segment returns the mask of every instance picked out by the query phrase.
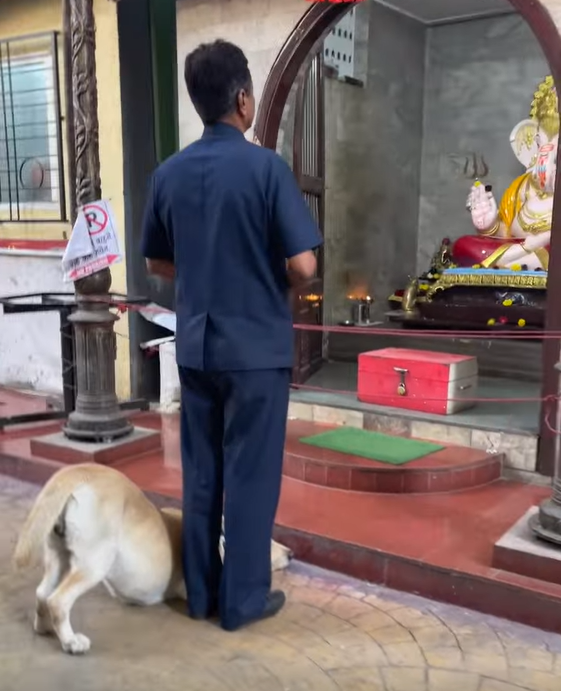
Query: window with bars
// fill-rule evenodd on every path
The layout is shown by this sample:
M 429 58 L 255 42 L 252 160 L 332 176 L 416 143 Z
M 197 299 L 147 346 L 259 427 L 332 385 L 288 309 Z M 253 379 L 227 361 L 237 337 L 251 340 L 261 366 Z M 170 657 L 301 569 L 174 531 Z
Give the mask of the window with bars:
M 58 67 L 58 42 L 56 32 L 0 41 L 0 222 L 27 222 L 66 221 L 62 140 L 60 86 Z

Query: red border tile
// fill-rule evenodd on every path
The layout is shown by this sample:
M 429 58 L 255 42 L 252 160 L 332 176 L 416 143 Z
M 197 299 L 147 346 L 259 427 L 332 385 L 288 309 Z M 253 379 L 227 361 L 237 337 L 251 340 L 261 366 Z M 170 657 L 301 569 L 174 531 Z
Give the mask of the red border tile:
M 561 593 L 547 595 L 542 592 L 504 581 L 437 567 L 429 564 L 338 541 L 289 528 L 277 526 L 274 537 L 292 550 L 297 558 L 320 567 L 337 571 L 362 580 L 482 612 L 561 634 Z
M 430 466 L 424 467 L 389 466 L 385 464 L 369 462 L 355 465 L 353 459 L 340 454 L 339 462 L 324 459 L 321 454 L 310 453 L 310 456 L 297 455 L 285 450 L 283 475 L 319 486 L 363 492 L 420 494 L 425 493 L 440 493 L 463 490 L 490 483 L 501 478 L 501 461 L 495 456 L 490 456 L 482 461 L 480 456 L 472 466 L 458 468 L 457 466 L 434 468 Z
M 351 490 L 351 469 L 342 467 L 327 467 L 327 475 L 326 484 L 329 488 L 344 490 Z
M 68 241 L 64 240 L 27 240 L 3 238 L 0 241 L 0 249 L 6 249 L 40 251 L 45 251 L 65 249 Z

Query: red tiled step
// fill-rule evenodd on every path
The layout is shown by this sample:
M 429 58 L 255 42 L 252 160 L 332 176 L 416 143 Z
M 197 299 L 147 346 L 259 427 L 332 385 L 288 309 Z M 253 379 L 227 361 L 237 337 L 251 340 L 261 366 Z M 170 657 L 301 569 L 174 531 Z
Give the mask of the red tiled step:
M 329 430 L 334 427 L 291 419 L 288 424 L 283 471 L 284 476 L 319 486 L 350 491 L 401 494 L 415 494 L 438 493 L 463 490 L 486 485 L 501 478 L 502 456 L 488 454 L 480 450 L 456 446 L 447 446 L 441 450 L 402 466 L 395 466 L 308 445 L 300 442 L 301 438 Z

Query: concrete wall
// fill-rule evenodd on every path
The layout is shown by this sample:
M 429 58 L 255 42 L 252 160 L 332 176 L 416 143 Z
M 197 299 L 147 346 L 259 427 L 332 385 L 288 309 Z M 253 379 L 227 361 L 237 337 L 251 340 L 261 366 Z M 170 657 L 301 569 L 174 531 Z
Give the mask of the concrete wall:
M 325 318 L 328 323 L 348 318 L 346 295 L 357 290 L 376 297 L 375 313 L 380 317 L 387 309 L 387 298 L 396 286 L 403 284 L 415 269 L 422 142 L 425 30 L 422 24 L 373 2 L 358 5 L 356 24 L 357 39 L 356 54 L 357 66 L 364 63 L 366 76 L 363 87 L 343 83 L 333 79 L 326 79 L 326 227 Z
M 183 66 L 186 55 L 201 43 L 215 40 L 219 38 L 232 41 L 242 47 L 247 56 L 254 83 L 256 99 L 258 104 L 265 82 L 275 59 L 286 40 L 309 5 L 302 0 L 283 0 L 279 2 L 255 0 L 177 0 L 177 10 L 179 106 L 180 145 L 185 146 L 201 136 L 202 125 L 189 99 L 183 79 Z M 254 133 L 248 132 L 249 139 Z
M 462 173 L 466 158 L 472 154 L 483 155 L 491 170 L 486 182 L 492 184 L 498 200 L 512 179 L 523 172 L 510 147 L 509 136 L 514 126 L 529 115 L 530 104 L 537 85 L 550 71 L 538 42 L 527 23 L 518 14 L 499 17 L 437 27 L 428 30 L 425 94 L 425 107 L 418 249 L 418 271 L 426 270 L 431 257 L 444 236 L 455 238 L 474 231 L 464 205 L 472 182 Z
M 5 315 L 0 310 L 0 385 L 15 385 L 48 393 L 62 394 L 62 374 L 59 313 Z M 37 252 L 0 249 L 0 295 L 5 296 L 41 292 L 66 292 L 70 289 L 62 280 L 60 264 L 62 253 L 41 251 Z

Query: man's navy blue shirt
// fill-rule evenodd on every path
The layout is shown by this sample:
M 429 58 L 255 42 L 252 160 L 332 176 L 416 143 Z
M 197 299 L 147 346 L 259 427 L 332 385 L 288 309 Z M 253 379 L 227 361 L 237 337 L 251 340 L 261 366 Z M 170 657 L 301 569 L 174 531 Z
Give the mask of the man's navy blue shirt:
M 322 238 L 290 168 L 275 152 L 248 142 L 240 131 L 225 123 L 206 128 L 202 138 L 163 163 L 154 174 L 143 225 L 142 251 L 145 258 L 167 260 L 175 264 L 177 328 L 176 343 L 177 363 L 183 367 L 212 371 L 290 368 L 293 364 L 293 321 L 288 299 L 286 259 L 320 246 Z

